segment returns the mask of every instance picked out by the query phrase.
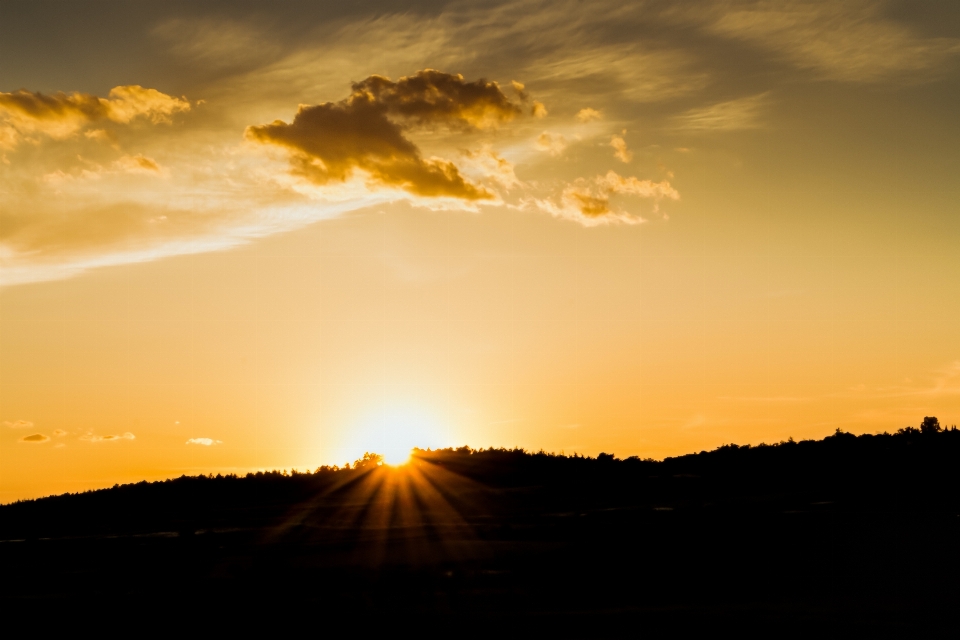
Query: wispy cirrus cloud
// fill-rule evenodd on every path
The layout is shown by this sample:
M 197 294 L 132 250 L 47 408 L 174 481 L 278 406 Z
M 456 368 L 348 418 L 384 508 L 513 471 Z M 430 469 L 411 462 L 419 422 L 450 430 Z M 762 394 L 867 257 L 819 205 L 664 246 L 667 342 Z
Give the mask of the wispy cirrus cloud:
M 674 117 L 672 121 L 674 129 L 690 131 L 735 131 L 760 128 L 765 125 L 763 117 L 765 111 L 770 103 L 769 91 L 756 95 L 715 103 L 707 106 L 694 108 Z
M 947 61 L 960 53 L 960 39 L 945 37 L 929 37 L 885 16 L 883 12 L 885 3 L 874 0 L 861 0 L 852 2 L 832 3 L 801 1 L 771 3 L 755 1 L 729 3 L 715 7 L 706 29 L 714 33 L 753 44 L 782 57 L 798 68 L 812 70 L 824 79 L 860 83 L 880 82 L 895 77 L 911 82 L 926 80 L 937 75 Z
M 4 421 L 4 426 L 14 429 L 28 429 L 33 427 L 34 423 L 31 421 L 22 419 L 11 421 Z

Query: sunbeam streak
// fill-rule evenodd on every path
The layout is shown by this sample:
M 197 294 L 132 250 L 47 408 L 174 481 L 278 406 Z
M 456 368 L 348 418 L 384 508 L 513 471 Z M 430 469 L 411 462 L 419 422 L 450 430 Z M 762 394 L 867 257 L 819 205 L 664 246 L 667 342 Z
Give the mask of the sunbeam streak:
M 354 561 L 373 566 L 388 565 L 424 566 L 487 556 L 487 548 L 473 524 L 487 512 L 486 505 L 490 490 L 476 482 L 444 468 L 430 459 L 427 452 L 414 450 L 405 463 L 399 466 L 384 464 L 383 457 L 377 454 L 368 454 L 358 461 L 345 480 L 308 499 L 289 512 L 283 523 L 270 532 L 268 538 L 273 541 L 306 542 L 322 546 L 339 545 Z

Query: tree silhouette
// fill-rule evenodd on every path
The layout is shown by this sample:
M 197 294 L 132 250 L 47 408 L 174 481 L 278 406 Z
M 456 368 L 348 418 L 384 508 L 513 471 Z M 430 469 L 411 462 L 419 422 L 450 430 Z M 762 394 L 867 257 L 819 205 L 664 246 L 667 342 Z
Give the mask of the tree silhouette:
M 940 432 L 942 430 L 938 420 L 936 417 L 929 416 L 924 418 L 920 426 L 920 430 L 922 434 L 931 434 Z

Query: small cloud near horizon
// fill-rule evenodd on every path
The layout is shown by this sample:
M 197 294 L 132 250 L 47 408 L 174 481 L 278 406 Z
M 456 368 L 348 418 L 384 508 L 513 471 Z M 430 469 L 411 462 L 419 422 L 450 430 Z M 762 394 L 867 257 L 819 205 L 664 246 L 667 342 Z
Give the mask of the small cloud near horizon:
M 31 421 L 19 419 L 14 421 L 4 421 L 4 425 L 9 428 L 16 429 L 23 429 L 32 428 L 35 424 Z
M 125 432 L 121 434 L 99 435 L 89 432 L 80 437 L 80 440 L 90 442 L 113 442 L 123 440 L 135 440 L 135 435 L 130 432 Z
M 50 440 L 50 437 L 40 433 L 24 436 L 19 439 L 19 442 L 37 444 L 46 442 Z
M 221 440 L 216 440 L 211 438 L 203 437 L 198 438 L 191 438 L 187 440 L 185 444 L 190 445 L 211 446 L 223 443 Z

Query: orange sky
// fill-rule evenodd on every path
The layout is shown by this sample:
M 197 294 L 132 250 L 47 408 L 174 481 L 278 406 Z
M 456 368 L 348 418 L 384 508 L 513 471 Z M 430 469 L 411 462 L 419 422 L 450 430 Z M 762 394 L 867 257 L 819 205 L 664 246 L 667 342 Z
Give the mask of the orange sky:
M 279 9 L 254 3 L 164 3 L 163 7 L 37 3 L 10 5 L 0 29 L 0 96 L 0 501 L 186 474 L 341 464 L 371 450 L 397 455 L 412 446 L 494 446 L 659 457 L 738 443 L 893 430 L 934 414 L 947 425 L 960 418 L 960 180 L 960 10 L 891 2 L 823 3 L 450 3 L 333 11 L 291 1 Z

